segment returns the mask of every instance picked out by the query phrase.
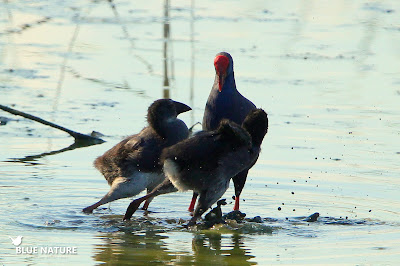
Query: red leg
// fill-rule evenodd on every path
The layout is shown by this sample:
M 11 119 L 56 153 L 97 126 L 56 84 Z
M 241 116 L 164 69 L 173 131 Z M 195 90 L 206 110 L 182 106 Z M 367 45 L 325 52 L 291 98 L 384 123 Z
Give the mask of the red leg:
M 194 192 L 192 198 L 191 202 L 188 209 L 189 212 L 193 212 L 194 210 L 195 205 L 198 195 L 198 193 Z
M 235 211 L 239 210 L 239 196 L 235 196 L 235 204 L 233 210 Z

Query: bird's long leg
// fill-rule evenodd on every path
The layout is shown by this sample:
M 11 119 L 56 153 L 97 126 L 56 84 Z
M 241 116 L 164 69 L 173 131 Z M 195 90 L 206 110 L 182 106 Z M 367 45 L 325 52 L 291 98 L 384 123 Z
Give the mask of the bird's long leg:
M 113 182 L 109 191 L 106 195 L 104 195 L 102 199 L 92 205 L 89 206 L 83 209 L 82 211 L 86 213 L 92 213 L 94 209 L 102 205 L 122 198 L 131 197 L 141 192 L 146 187 L 138 186 L 135 182 L 131 182 L 131 180 L 124 177 L 117 177 Z
M 235 195 L 235 202 L 233 210 L 235 211 L 239 210 L 239 195 Z
M 142 210 L 147 210 L 150 203 L 152 199 L 153 198 L 150 198 L 146 200 L 142 208 Z
M 152 192 L 140 198 L 133 200 L 130 204 L 127 209 L 124 217 L 123 220 L 129 220 L 135 212 L 139 207 L 142 202 L 149 199 L 150 202 L 154 197 L 155 197 L 159 195 L 165 194 L 173 192 L 176 192 L 177 190 L 173 185 L 168 178 L 166 178 L 163 183 L 162 183 L 155 188 Z
M 142 202 L 150 198 L 154 197 L 155 196 L 151 193 L 149 194 L 147 194 L 147 195 L 137 199 L 133 200 L 128 207 L 124 216 L 123 220 L 129 220 L 139 207 Z
M 146 200 L 142 208 L 142 210 L 147 210 L 150 203 L 154 197 L 150 198 L 146 199 Z M 147 190 L 147 194 L 150 194 L 152 190 L 148 189 Z
M 234 177 L 232 179 L 234 184 L 235 190 L 235 202 L 233 210 L 239 210 L 239 202 L 240 195 L 242 191 L 246 181 L 249 169 L 247 169 L 239 173 Z
M 195 225 L 197 220 L 201 217 L 201 215 L 209 209 L 213 203 L 208 200 L 207 197 L 210 192 L 206 190 L 201 192 L 197 206 L 192 218 L 191 219 L 185 226 L 185 227 L 189 227 Z
M 92 213 L 94 209 L 95 209 L 100 206 L 109 202 L 113 201 L 113 199 L 110 199 L 109 194 L 106 194 L 101 200 L 87 207 L 82 210 L 85 213 Z
M 229 180 L 227 180 L 227 182 L 211 185 L 212 189 L 203 190 L 200 194 L 200 196 L 193 216 L 186 226 L 184 227 L 187 227 L 192 226 L 196 224 L 197 219 L 199 219 L 203 213 L 207 211 L 215 202 L 222 197 L 222 196 L 226 191 L 229 185 Z
M 191 202 L 188 209 L 189 212 L 193 212 L 194 210 L 195 205 L 198 195 L 198 193 L 194 192 L 193 193 L 193 194 Z

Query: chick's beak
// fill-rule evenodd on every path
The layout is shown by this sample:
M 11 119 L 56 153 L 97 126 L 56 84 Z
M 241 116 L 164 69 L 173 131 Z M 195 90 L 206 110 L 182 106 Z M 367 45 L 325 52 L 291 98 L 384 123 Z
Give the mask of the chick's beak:
M 183 113 L 189 111 L 193 109 L 187 105 L 180 102 L 178 102 L 174 101 L 174 103 L 177 114 Z

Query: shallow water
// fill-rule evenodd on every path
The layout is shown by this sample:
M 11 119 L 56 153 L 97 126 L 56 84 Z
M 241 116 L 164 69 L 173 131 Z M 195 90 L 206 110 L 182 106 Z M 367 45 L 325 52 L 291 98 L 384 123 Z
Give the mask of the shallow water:
M 177 265 L 198 264 L 232 265 L 273 264 L 373 264 L 396 265 L 400 259 L 400 183 L 399 148 L 400 52 L 400 4 L 396 1 L 273 1 L 252 1 L 243 6 L 241 1 L 172 1 L 166 18 L 164 2 L 102 1 L 40 1 L 1 1 L 0 6 L 0 103 L 54 122 L 82 133 L 101 132 L 107 143 L 68 150 L 74 139 L 62 132 L 0 110 L 0 264 L 51 265 L 69 262 L 75 264 L 143 264 L 147 263 Z M 130 199 L 119 200 L 89 215 L 82 214 L 81 209 L 95 202 L 108 191 L 108 184 L 92 165 L 93 160 L 124 137 L 144 128 L 146 109 L 151 102 L 166 95 L 190 105 L 194 110 L 180 116 L 189 126 L 201 120 L 205 104 L 214 78 L 213 56 L 222 49 L 230 52 L 235 60 L 236 83 L 240 92 L 269 113 L 270 126 L 259 161 L 251 170 L 242 197 L 241 209 L 249 218 L 261 216 L 263 223 L 250 222 L 200 231 L 183 229 L 181 223 L 191 218 L 186 211 L 192 193 L 179 193 L 161 196 L 153 201 L 148 216 L 138 210 L 130 223 L 121 221 Z M 18 254 L 9 237 L 23 236 L 21 247 L 76 247 L 77 254 Z M 230 204 L 223 206 L 224 214 L 232 210 L 231 187 L 224 196 Z M 316 212 L 321 213 L 317 222 L 307 222 L 306 217 Z

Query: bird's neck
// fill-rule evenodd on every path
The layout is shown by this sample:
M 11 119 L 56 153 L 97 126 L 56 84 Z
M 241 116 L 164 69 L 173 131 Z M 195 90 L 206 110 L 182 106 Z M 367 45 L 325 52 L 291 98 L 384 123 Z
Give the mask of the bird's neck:
M 164 139 L 167 137 L 166 134 L 166 130 L 168 126 L 168 121 L 171 119 L 164 119 L 166 118 L 161 119 L 160 117 L 152 117 L 152 119 L 148 119 L 149 124 L 151 128 L 153 128 L 156 133 Z
M 156 123 L 151 124 L 151 126 L 155 131 L 161 137 L 168 142 L 175 143 L 183 139 L 187 138 L 188 132 L 188 130 L 184 122 L 180 120 L 175 117 L 165 119 L 156 121 Z
M 244 125 L 243 126 L 249 133 L 251 137 L 253 147 L 260 147 L 265 136 L 266 132 L 267 131 L 265 131 L 259 127 L 258 126 L 248 127 Z

